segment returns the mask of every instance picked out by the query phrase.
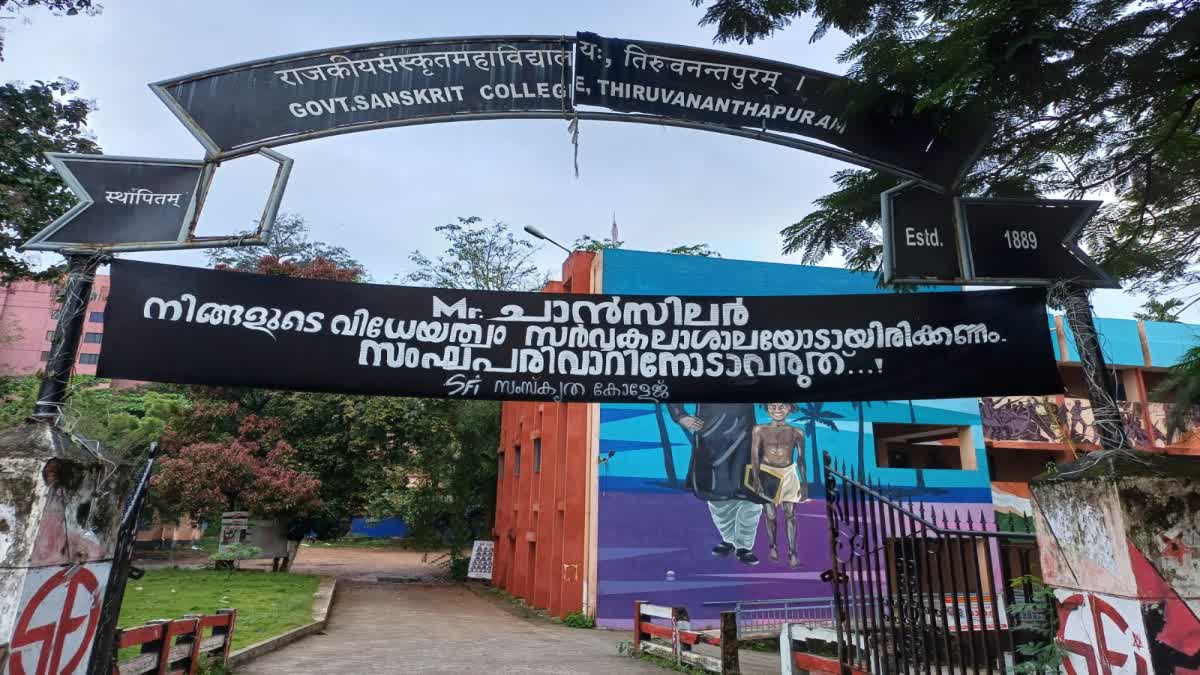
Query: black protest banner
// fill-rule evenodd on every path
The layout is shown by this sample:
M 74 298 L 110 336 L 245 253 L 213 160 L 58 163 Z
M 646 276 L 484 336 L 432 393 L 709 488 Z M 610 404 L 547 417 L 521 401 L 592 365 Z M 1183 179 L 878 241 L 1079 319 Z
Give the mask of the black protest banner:
M 574 103 L 719 125 L 790 133 L 813 138 L 859 155 L 861 165 L 890 167 L 941 186 L 952 186 L 966 170 L 990 135 L 991 127 L 984 116 L 961 114 L 952 119 L 932 105 L 917 113 L 915 99 L 866 86 L 832 74 L 773 61 L 693 47 L 611 38 L 583 32 L 576 34 Z
M 1050 344 L 1042 290 L 1028 289 L 964 292 L 792 297 L 708 297 L 569 295 L 418 288 L 297 279 L 115 260 L 99 376 L 142 380 L 392 395 L 522 400 L 625 402 L 664 400 L 696 402 L 836 401 L 1051 394 L 1063 390 Z
M 253 62 L 160 82 L 151 86 L 213 154 L 284 143 L 301 137 L 325 135 L 379 126 L 481 113 L 524 111 L 559 111 L 568 106 L 571 41 L 515 37 L 408 41 L 341 48 Z

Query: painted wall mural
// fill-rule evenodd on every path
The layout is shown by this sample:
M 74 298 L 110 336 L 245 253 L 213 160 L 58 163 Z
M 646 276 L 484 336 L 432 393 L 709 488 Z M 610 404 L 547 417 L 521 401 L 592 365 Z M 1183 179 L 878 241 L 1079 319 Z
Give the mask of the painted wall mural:
M 954 400 L 802 403 L 765 401 L 755 404 L 605 404 L 600 406 L 597 619 L 602 626 L 629 628 L 634 599 L 687 607 L 694 625 L 709 626 L 736 601 L 828 597 L 831 589 L 819 576 L 830 567 L 828 529 L 819 461 L 826 450 L 860 477 L 890 484 L 895 494 L 923 502 L 943 512 L 993 516 L 978 402 L 972 398 Z M 841 270 L 702 259 L 624 251 L 605 251 L 604 293 L 653 292 L 707 294 L 795 293 L 798 287 L 809 293 L 878 293 L 873 277 Z M 888 466 L 887 452 L 877 453 L 877 434 L 896 435 L 909 428 L 941 440 L 911 439 L 930 448 L 929 461 L 920 466 Z M 965 468 L 936 468 L 947 429 L 970 442 Z
M 1057 443 L 1071 443 L 1082 446 L 1097 445 L 1098 439 L 1094 426 L 1094 419 L 1089 402 L 1085 399 L 1060 397 L 998 397 L 979 399 L 986 438 L 994 440 Z M 1137 447 L 1200 447 L 1200 408 L 1195 409 L 1190 431 L 1168 441 L 1166 418 L 1172 405 L 1153 402 L 1118 401 L 1126 433 Z

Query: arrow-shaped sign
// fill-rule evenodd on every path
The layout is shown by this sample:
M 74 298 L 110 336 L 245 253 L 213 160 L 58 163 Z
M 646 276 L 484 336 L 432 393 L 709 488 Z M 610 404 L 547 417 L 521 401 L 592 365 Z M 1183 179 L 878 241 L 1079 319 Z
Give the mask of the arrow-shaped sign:
M 964 275 L 960 261 L 957 227 L 953 197 L 926 189 L 913 182 L 906 182 L 881 194 L 881 199 L 884 245 L 884 283 L 962 284 Z
M 176 245 L 186 240 L 196 212 L 197 199 L 207 188 L 212 174 L 201 161 L 77 154 L 47 153 L 48 158 L 80 202 L 24 244 L 22 250 L 98 250 L 116 251 L 145 249 L 147 245 Z
M 958 203 L 960 224 L 968 260 L 968 282 L 977 285 L 1043 285 L 1066 280 L 1080 285 L 1107 288 L 1119 288 L 1119 284 L 1100 268 L 1077 244 L 1083 227 L 1102 204 L 1098 201 L 1034 199 L 987 199 L 959 198 Z
M 1082 286 L 1120 288 L 1077 244 L 1082 229 L 1102 202 L 1078 200 L 957 198 L 935 193 L 910 181 L 880 194 L 884 244 L 884 283 L 1043 286 L 1066 280 Z

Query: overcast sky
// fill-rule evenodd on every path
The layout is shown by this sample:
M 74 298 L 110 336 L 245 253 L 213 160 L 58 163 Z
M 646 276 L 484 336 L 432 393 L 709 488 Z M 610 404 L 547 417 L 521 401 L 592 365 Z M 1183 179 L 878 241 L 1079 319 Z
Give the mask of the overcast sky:
M 581 235 L 607 237 L 614 211 L 627 248 L 656 250 L 705 241 L 728 258 L 798 263 L 798 258 L 781 255 L 779 229 L 805 216 L 815 198 L 833 189 L 830 177 L 844 163 L 773 145 L 698 131 L 584 121 L 581 128 L 580 177 L 574 178 L 570 139 L 564 121 L 513 120 L 429 125 L 355 133 L 282 147 L 296 161 L 282 210 L 306 217 L 316 238 L 342 245 L 365 264 L 375 281 L 386 281 L 409 270 L 408 251 L 440 252 L 444 245 L 432 228 L 461 216 L 476 215 L 520 226 L 531 223 L 567 245 Z M 231 63 L 333 46 L 439 36 L 502 34 L 569 34 L 582 29 L 610 36 L 710 46 L 713 29 L 696 25 L 703 11 L 686 0 L 490 1 L 418 0 L 365 2 L 109 0 L 99 16 L 58 18 L 33 10 L 22 19 L 2 21 L 8 32 L 0 81 L 30 81 L 65 76 L 80 82 L 80 94 L 97 102 L 89 124 L 106 154 L 200 159 L 200 146 L 145 84 Z M 246 229 L 263 208 L 274 166 L 264 160 L 244 157 L 220 166 L 201 221 L 200 234 L 224 234 Z M 850 41 L 838 33 L 810 45 L 811 24 L 805 22 L 761 43 L 720 47 L 838 73 L 846 71 L 835 57 Z M 1097 294 L 1097 314 L 1127 318 L 1143 301 L 1112 290 Z M 195 251 L 140 255 L 161 262 L 203 265 L 203 256 Z M 557 271 L 563 254 L 547 245 L 538 256 L 543 267 Z M 1200 323 L 1200 305 L 1184 317 Z

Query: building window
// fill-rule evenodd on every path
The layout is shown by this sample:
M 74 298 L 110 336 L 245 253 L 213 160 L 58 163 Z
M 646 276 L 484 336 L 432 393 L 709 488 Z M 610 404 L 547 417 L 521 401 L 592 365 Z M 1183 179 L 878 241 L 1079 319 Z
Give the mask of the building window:
M 50 312 L 50 318 L 53 320 L 59 320 L 61 313 L 61 308 L 53 308 Z
M 79 355 L 79 363 L 82 365 L 94 365 L 98 363 L 99 358 L 99 354 L 84 353 Z
M 93 323 L 104 323 L 104 311 L 92 311 L 89 317 L 89 321 Z
M 503 452 L 498 452 L 498 480 L 502 480 L 504 475 L 505 469 L 505 461 Z
M 90 294 L 90 301 L 96 301 L 99 297 L 99 296 L 98 292 L 94 291 L 93 290 Z
M 519 476 L 521 469 L 521 448 L 519 444 L 514 446 L 514 476 Z
M 878 467 L 920 469 L 976 469 L 975 450 L 970 427 L 920 424 L 873 423 L 873 428 L 877 463 Z
M 42 351 L 40 355 L 40 361 L 45 362 L 49 361 L 50 353 L 49 351 Z
M 1154 371 L 1144 370 L 1142 374 L 1144 381 L 1145 389 L 1151 402 L 1172 402 L 1175 398 L 1175 392 L 1169 389 L 1164 389 L 1162 386 L 1168 377 L 1168 373 L 1164 371 Z
M 46 335 L 46 339 L 50 341 L 52 341 L 54 337 L 55 332 L 56 331 L 52 330 L 51 331 L 47 331 Z
M 533 463 L 534 461 L 533 469 L 534 473 L 540 473 L 541 467 L 541 459 L 542 455 L 541 448 L 541 438 L 535 438 L 533 442 L 534 446 L 534 454 Z
M 84 342 L 88 343 L 99 344 L 102 342 L 102 338 L 103 334 L 98 332 L 87 332 L 84 337 Z

